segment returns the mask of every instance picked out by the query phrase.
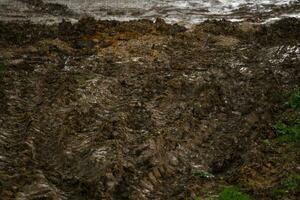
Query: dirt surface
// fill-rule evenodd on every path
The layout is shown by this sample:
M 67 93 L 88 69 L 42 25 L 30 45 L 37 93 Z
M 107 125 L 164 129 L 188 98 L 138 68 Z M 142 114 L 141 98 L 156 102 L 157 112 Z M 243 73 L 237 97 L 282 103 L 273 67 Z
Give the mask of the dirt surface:
M 235 23 L 224 21 L 207 21 L 189 29 L 176 25 L 169 25 L 159 18 L 155 22 L 144 20 L 126 22 L 108 21 L 97 21 L 92 18 L 84 18 L 74 25 L 66 21 L 55 25 L 40 25 L 27 22 L 0 22 L 0 54 L 1 58 L 0 75 L 0 195 L 2 199 L 54 199 L 134 199 L 192 199 L 198 196 L 203 198 L 217 196 L 222 186 L 236 186 L 254 199 L 299 199 L 299 185 L 279 196 L 274 193 L 282 187 L 282 179 L 299 173 L 299 143 L 282 143 L 277 141 L 273 126 L 286 112 L 282 106 L 286 93 L 300 87 L 300 21 L 292 18 L 285 19 L 270 25 L 254 25 L 250 23 Z

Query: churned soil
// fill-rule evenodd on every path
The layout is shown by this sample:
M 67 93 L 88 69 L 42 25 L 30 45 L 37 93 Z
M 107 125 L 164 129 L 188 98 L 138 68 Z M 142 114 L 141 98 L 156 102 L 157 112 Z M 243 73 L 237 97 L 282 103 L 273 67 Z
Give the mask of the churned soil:
M 239 23 L 224 21 L 207 21 L 188 29 L 178 25 L 171 25 L 158 18 L 155 22 L 144 20 L 126 22 L 108 21 L 98 21 L 92 18 L 84 18 L 74 24 L 67 21 L 52 25 L 44 25 L 27 22 L 0 22 L 0 55 L 1 59 L 0 94 L 0 193 L 1 199 L 73 199 L 131 199 L 135 200 L 150 199 L 192 199 L 196 196 L 206 197 L 217 195 L 221 186 L 236 186 L 255 199 L 274 199 L 274 189 L 278 188 L 284 175 L 299 174 L 299 143 L 292 145 L 272 141 L 276 136 L 273 127 L 283 113 L 283 94 L 300 86 L 300 20 L 292 18 L 284 19 L 269 25 L 257 25 L 245 22 Z M 289 192 L 283 199 L 297 200 L 299 196 L 299 188 Z M 201 172 L 209 174 L 210 178 L 194 175 Z M 271 140 L 271 144 L 266 145 L 266 139 Z

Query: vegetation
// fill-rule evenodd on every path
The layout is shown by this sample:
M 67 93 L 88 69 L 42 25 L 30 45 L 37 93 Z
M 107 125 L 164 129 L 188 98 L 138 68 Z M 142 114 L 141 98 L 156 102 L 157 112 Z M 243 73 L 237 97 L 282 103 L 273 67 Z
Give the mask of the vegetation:
M 300 184 L 300 175 L 298 174 L 294 174 L 289 176 L 288 177 L 283 179 L 282 182 L 282 186 L 288 190 L 295 190 Z
M 293 92 L 288 99 L 288 100 L 285 104 L 287 107 L 292 109 L 292 110 L 288 112 L 288 116 L 285 120 L 285 122 L 280 121 L 274 126 L 277 135 L 280 141 L 287 142 L 296 142 L 300 140 L 300 114 L 297 110 L 300 104 L 300 89 L 298 89 Z
M 214 175 L 206 171 L 197 171 L 192 174 L 196 177 L 198 177 L 204 179 L 210 179 L 214 178 Z
M 233 187 L 228 187 L 230 188 L 226 188 L 221 192 L 219 197 L 218 200 L 250 200 L 250 198 L 246 195 L 240 192 L 235 188 Z
M 279 137 L 279 140 L 283 142 L 296 142 L 300 140 L 300 125 L 299 121 L 296 121 L 290 124 L 286 124 L 282 122 L 278 122 L 275 126 L 276 133 Z
M 287 102 L 286 103 L 287 106 L 296 109 L 294 108 L 298 108 L 300 105 L 300 89 L 296 90 L 290 95 L 290 96 Z
M 297 89 L 290 94 L 286 103 L 285 104 L 286 109 L 283 114 L 280 121 L 276 123 L 274 127 L 277 137 L 277 141 L 288 143 L 292 143 L 292 145 L 285 146 L 287 150 L 284 152 L 290 152 L 289 155 L 285 153 L 281 155 L 284 161 L 286 156 L 291 157 L 290 153 L 291 153 L 297 157 L 297 150 L 295 145 L 300 139 L 300 114 L 299 110 L 300 106 L 300 89 Z M 290 169 L 288 173 L 281 178 L 279 184 L 272 190 L 270 195 L 272 199 L 282 199 L 287 197 L 287 196 L 296 194 L 299 190 L 300 184 L 300 175 L 291 169 Z M 270 142 L 262 141 L 266 144 Z
M 195 199 L 192 200 L 251 200 L 249 196 L 240 192 L 237 188 L 233 187 L 228 187 L 224 189 L 223 189 L 218 196 L 219 197 L 213 198 L 207 198 L 203 199 L 197 196 L 193 198 Z
M 297 192 L 297 190 L 300 186 L 300 175 L 298 174 L 292 174 L 288 176 L 283 178 L 281 181 L 280 186 L 277 188 L 272 190 L 272 195 L 271 195 L 273 199 L 280 199 L 292 193 Z

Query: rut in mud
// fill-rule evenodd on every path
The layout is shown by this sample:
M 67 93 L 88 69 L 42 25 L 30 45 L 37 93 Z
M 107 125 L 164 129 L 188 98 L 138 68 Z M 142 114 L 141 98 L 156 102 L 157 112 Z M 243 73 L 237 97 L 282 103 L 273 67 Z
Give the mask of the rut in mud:
M 0 79 L 1 84 L 0 147 L 0 195 L 4 199 L 190 199 L 196 195 L 207 196 L 216 194 L 220 185 L 239 185 L 255 199 L 273 199 L 270 191 L 278 185 L 280 175 L 288 172 L 299 173 L 299 145 L 295 145 L 290 153 L 292 161 L 287 164 L 269 160 L 287 146 L 267 147 L 261 143 L 263 139 L 275 137 L 273 126 L 282 113 L 280 93 L 300 87 L 300 21 L 292 18 L 279 21 L 269 26 L 246 23 L 233 23 L 225 21 L 207 21 L 188 30 L 178 25 L 169 25 L 159 18 L 155 22 L 144 20 L 126 22 L 106 21 L 97 21 L 91 18 L 85 18 L 74 24 L 65 21 L 57 25 L 39 25 L 28 23 L 0 22 L 0 53 L 3 64 Z M 199 179 L 194 174 L 200 171 L 213 175 L 213 179 Z M 287 199 L 297 200 L 299 190 L 288 193 Z

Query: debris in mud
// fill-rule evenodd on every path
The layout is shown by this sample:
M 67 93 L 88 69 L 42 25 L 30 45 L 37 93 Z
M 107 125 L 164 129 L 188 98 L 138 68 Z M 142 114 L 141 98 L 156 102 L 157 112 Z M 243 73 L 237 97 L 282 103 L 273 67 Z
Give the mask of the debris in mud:
M 0 22 L 0 54 L 5 63 L 5 70 L 0 72 L 0 92 L 6 98 L 0 99 L 0 185 L 0 194 L 3 199 L 188 199 L 195 197 L 216 197 L 237 195 L 246 199 L 297 199 L 299 192 L 298 176 L 299 172 L 299 142 L 287 145 L 277 141 L 274 125 L 286 112 L 282 107 L 282 98 L 279 94 L 299 88 L 300 78 L 299 36 L 299 19 L 285 19 L 267 26 L 241 23 L 207 21 L 189 29 L 176 25 L 171 25 L 158 18 L 155 23 L 147 19 L 126 22 L 100 21 L 87 17 L 74 24 L 64 21 L 59 24 L 45 25 L 17 22 Z M 220 193 L 221 187 L 239 185 L 241 190 L 228 189 Z M 281 192 L 288 188 L 289 193 Z

